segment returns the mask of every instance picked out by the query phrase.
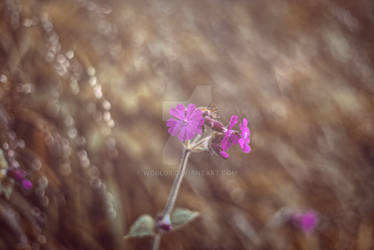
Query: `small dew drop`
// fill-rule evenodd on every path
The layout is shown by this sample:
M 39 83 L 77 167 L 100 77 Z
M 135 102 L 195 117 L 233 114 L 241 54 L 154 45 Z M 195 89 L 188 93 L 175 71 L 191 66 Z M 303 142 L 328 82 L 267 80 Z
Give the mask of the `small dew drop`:
M 108 139 L 107 139 L 106 143 L 108 148 L 110 149 L 114 149 L 116 146 L 116 139 L 112 137 Z
M 97 78 L 94 76 L 90 78 L 89 81 L 90 86 L 95 86 L 97 83 Z
M 11 140 L 15 140 L 16 138 L 16 133 L 13 131 L 11 131 L 8 135 Z
M 86 140 L 85 137 L 81 136 L 80 136 L 76 138 L 76 141 L 75 141 L 78 146 L 84 146 L 86 144 Z
M 0 76 L 0 82 L 2 83 L 6 83 L 8 79 L 6 75 L 2 74 Z
M 115 209 L 112 207 L 108 209 L 109 216 L 111 219 L 115 219 L 117 217 L 117 213 Z
M 94 91 L 95 97 L 99 99 L 103 96 L 102 91 L 102 90 L 101 86 L 98 85 L 94 87 Z
M 42 23 L 43 29 L 47 32 L 51 32 L 53 29 L 53 24 L 51 22 L 47 21 L 46 21 Z
M 49 52 L 48 50 L 46 57 L 46 61 L 50 63 L 54 60 L 55 56 L 55 53 L 54 52 L 50 50 Z
M 41 212 L 39 208 L 38 207 L 34 207 L 33 209 L 32 207 L 31 213 L 33 216 L 38 217 L 41 215 Z
M 90 162 L 86 151 L 84 150 L 82 150 L 78 152 L 78 157 L 83 168 L 87 168 L 89 166 Z
M 104 113 L 103 117 L 106 122 L 110 121 L 111 120 L 111 116 L 110 111 L 109 113 L 108 111 Z
M 9 150 L 8 152 L 8 156 L 9 158 L 13 158 L 15 155 L 15 151 L 13 150 Z
M 84 168 L 88 168 L 90 164 L 90 162 L 88 158 L 81 158 L 80 161 L 82 167 Z
M 80 89 L 78 83 L 76 79 L 73 79 L 70 83 L 70 87 L 74 95 L 75 93 L 75 95 L 79 94 Z
M 40 197 L 43 197 L 45 194 L 45 189 L 39 186 L 39 187 L 35 189 L 35 193 Z
M 95 67 L 94 69 L 91 65 L 90 67 L 87 68 L 87 74 L 90 76 L 94 76 L 96 73 Z
M 19 168 L 20 166 L 19 162 L 15 160 L 11 160 L 11 166 L 14 168 Z
M 112 12 L 112 8 L 109 6 L 105 6 L 101 8 L 102 13 L 105 14 L 110 14 Z
M 43 196 L 42 199 L 41 204 L 42 202 L 42 206 L 47 207 L 49 204 L 49 198 L 47 196 Z
M 43 235 L 42 234 L 38 236 L 38 242 L 41 244 L 45 244 L 47 242 L 47 238 Z
M 61 64 L 64 64 L 66 61 L 66 57 L 64 55 L 60 54 L 58 54 L 57 58 L 57 62 Z
M 74 55 L 74 51 L 70 50 L 65 53 L 66 57 L 70 60 L 73 59 Z
M 65 126 L 69 127 L 73 125 L 74 124 L 74 120 L 72 116 L 70 116 L 70 115 L 66 117 L 64 121 L 65 125 Z
M 32 19 L 28 18 L 26 18 L 23 23 L 24 26 L 26 27 L 30 27 L 34 24 L 33 23 Z
M 39 178 L 38 182 L 40 187 L 44 189 L 48 186 L 48 178 L 45 176 L 43 176 Z
M 41 160 L 38 158 L 37 158 L 33 160 L 32 167 L 34 170 L 40 170 L 42 166 Z
M 68 130 L 68 134 L 69 138 L 74 139 L 77 135 L 77 129 L 73 128 L 72 128 Z
M 25 148 L 25 141 L 21 139 L 17 142 L 17 146 L 22 149 Z
M 88 171 L 88 174 L 92 177 L 98 176 L 99 174 L 99 170 L 96 166 L 92 166 Z
M 103 108 L 106 110 L 110 110 L 111 106 L 111 104 L 108 100 L 104 100 L 102 104 Z
M 24 83 L 26 84 L 22 84 L 17 87 L 17 91 L 21 93 L 28 94 L 32 93 L 34 90 L 34 85 L 31 83 Z
M 100 178 L 95 176 L 95 177 L 90 178 L 90 184 L 92 188 L 96 189 L 100 189 L 102 187 L 102 183 L 100 179 Z
M 109 120 L 108 122 L 108 126 L 112 128 L 113 126 L 114 128 L 115 124 L 114 120 Z

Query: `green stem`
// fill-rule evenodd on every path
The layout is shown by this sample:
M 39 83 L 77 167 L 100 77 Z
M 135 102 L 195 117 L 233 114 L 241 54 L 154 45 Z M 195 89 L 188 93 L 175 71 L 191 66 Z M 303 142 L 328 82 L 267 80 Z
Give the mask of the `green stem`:
M 163 219 L 172 212 L 182 181 L 183 178 L 187 167 L 187 163 L 190 153 L 191 153 L 189 149 L 184 148 L 179 166 L 178 172 L 174 181 L 171 191 L 169 195 L 168 200 L 163 212 L 162 219 Z M 161 238 L 161 234 L 157 233 L 154 239 L 152 249 L 154 250 L 158 250 L 159 248 Z

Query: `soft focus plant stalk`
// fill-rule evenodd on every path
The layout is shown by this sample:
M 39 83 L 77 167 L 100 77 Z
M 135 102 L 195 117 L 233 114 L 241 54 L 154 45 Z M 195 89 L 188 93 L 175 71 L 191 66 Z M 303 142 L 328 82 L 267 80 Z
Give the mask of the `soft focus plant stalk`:
M 163 212 L 162 217 L 162 222 L 163 220 L 164 222 L 165 218 L 170 217 L 170 213 L 172 212 L 182 181 L 183 178 L 187 167 L 187 163 L 190 153 L 191 153 L 190 148 L 185 147 L 183 150 L 182 157 L 180 162 L 178 171 L 172 187 L 171 191 L 169 195 L 168 200 Z M 159 231 L 155 236 L 154 238 L 152 250 L 158 250 L 159 248 L 160 243 L 161 239 L 161 234 Z

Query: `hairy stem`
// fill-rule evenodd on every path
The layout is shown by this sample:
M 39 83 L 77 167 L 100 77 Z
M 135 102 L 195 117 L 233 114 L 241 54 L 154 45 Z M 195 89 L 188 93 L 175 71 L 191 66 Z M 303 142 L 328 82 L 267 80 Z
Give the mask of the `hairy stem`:
M 187 166 L 187 162 L 190 154 L 190 150 L 185 148 L 183 151 L 182 156 L 177 174 L 174 180 L 172 188 L 168 198 L 168 200 L 163 212 L 162 217 L 163 219 L 166 216 L 170 215 L 174 207 L 175 202 L 182 182 L 183 177 L 185 173 Z M 152 249 L 154 250 L 158 250 L 159 248 L 161 238 L 161 234 L 157 233 L 154 239 Z
M 190 154 L 190 152 L 188 149 L 184 149 L 180 163 L 178 172 L 175 179 L 166 205 L 163 213 L 163 217 L 164 217 L 172 212 L 182 181 L 187 166 L 187 162 Z
M 161 239 L 161 234 L 159 233 L 155 235 L 153 243 L 152 250 L 159 250 L 160 243 Z

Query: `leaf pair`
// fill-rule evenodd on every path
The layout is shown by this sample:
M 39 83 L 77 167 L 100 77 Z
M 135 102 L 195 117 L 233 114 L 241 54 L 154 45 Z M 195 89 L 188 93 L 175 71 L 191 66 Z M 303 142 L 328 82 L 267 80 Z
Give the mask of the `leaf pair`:
M 156 223 L 152 216 L 147 214 L 139 217 L 131 227 L 129 233 L 125 237 L 125 239 L 133 237 L 154 236 L 156 233 Z M 178 229 L 184 226 L 196 218 L 199 214 L 198 212 L 189 210 L 188 209 L 184 209 L 176 208 L 171 217 L 171 222 L 173 230 Z

